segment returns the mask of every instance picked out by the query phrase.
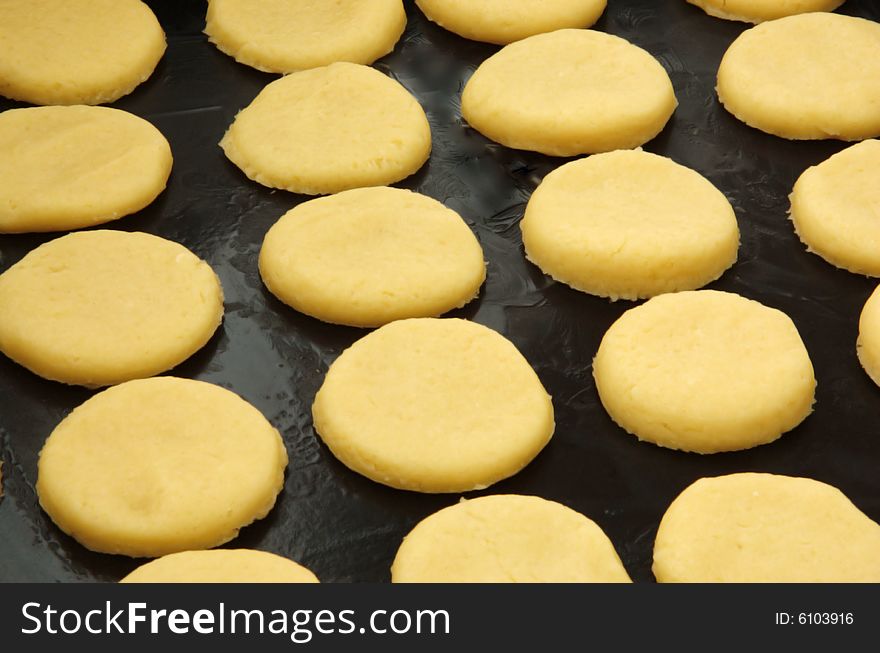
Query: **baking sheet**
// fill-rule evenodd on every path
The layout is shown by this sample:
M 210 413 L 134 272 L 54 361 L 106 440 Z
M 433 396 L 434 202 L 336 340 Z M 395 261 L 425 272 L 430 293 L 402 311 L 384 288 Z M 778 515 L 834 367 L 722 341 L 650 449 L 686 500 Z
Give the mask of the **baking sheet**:
M 670 73 L 680 105 L 665 131 L 644 147 L 698 170 L 724 191 L 736 210 L 742 234 L 739 262 L 710 288 L 740 293 L 787 312 L 794 320 L 811 354 L 818 381 L 816 412 L 782 440 L 749 451 L 701 457 L 640 443 L 614 425 L 601 407 L 591 375 L 591 360 L 604 332 L 633 302 L 610 303 L 550 281 L 523 258 L 518 222 L 531 191 L 547 173 L 566 160 L 507 149 L 484 138 L 461 122 L 458 99 L 462 86 L 479 63 L 499 48 L 462 39 L 428 22 L 409 1 L 407 30 L 393 53 L 375 64 L 414 92 L 427 111 L 435 141 L 430 161 L 421 171 L 398 185 L 435 197 L 460 212 L 477 233 L 489 262 L 488 279 L 479 299 L 453 314 L 493 327 L 513 341 L 533 365 L 555 402 L 557 430 L 549 446 L 521 474 L 474 495 L 523 492 L 559 501 L 593 518 L 609 535 L 634 581 L 650 581 L 653 538 L 664 510 L 681 490 L 698 478 L 741 471 L 760 471 L 813 477 L 839 487 L 874 520 L 880 520 L 880 391 L 861 370 L 854 353 L 858 315 L 876 281 L 839 271 L 803 249 L 787 220 L 787 195 L 800 172 L 846 147 L 840 142 L 790 142 L 752 130 L 722 110 L 712 89 L 721 54 L 746 25 L 712 18 L 682 0 L 611 0 L 596 28 L 627 39 L 653 53 Z M 150 120 L 169 138 L 176 159 L 168 188 L 151 207 L 107 226 L 117 229 L 146 231 L 183 243 L 214 266 L 226 294 L 225 322 L 208 345 L 172 373 L 230 387 L 260 409 L 283 434 L 291 458 L 286 483 L 274 510 L 227 546 L 261 548 L 300 560 L 324 581 L 388 581 L 390 563 L 403 536 L 423 517 L 458 500 L 458 495 L 423 495 L 390 489 L 358 476 L 337 462 L 313 432 L 309 406 L 330 362 L 366 331 L 324 324 L 285 307 L 263 288 L 257 270 L 258 249 L 266 231 L 281 214 L 307 198 L 253 184 L 224 157 L 217 143 L 235 115 L 275 76 L 240 65 L 210 45 L 203 34 L 204 1 L 149 1 L 168 35 L 168 51 L 150 80 L 114 105 Z M 39 508 L 34 489 L 38 451 L 57 422 L 94 392 L 42 380 L 0 355 L 0 438 L 5 496 L 0 502 L 0 581 L 116 581 L 139 563 L 129 558 L 91 553 L 58 530 Z M 52 235 L 0 236 L 0 270 L 4 270 Z M 880 21 L 880 6 L 870 0 L 850 0 L 839 11 Z M 0 99 L 0 110 L 24 105 Z

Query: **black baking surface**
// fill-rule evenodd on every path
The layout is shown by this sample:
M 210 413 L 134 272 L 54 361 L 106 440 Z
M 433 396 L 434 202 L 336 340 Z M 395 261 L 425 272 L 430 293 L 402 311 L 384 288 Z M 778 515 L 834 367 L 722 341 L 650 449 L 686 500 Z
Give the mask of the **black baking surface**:
M 679 492 L 699 477 L 754 470 L 811 477 L 840 487 L 871 519 L 880 520 L 880 391 L 861 369 L 854 353 L 859 312 L 877 282 L 836 269 L 804 249 L 787 221 L 788 194 L 799 173 L 847 146 L 840 142 L 791 142 L 748 128 L 724 111 L 713 92 L 716 69 L 725 49 L 747 25 L 712 18 L 682 0 L 613 0 L 595 28 L 623 37 L 655 54 L 670 74 L 680 105 L 665 130 L 644 147 L 700 171 L 722 190 L 735 207 L 742 236 L 738 263 L 710 288 L 736 292 L 782 310 L 793 318 L 810 352 L 818 382 L 815 414 L 775 443 L 742 452 L 703 456 L 672 451 L 640 442 L 614 425 L 601 407 L 592 378 L 591 361 L 606 328 L 634 303 L 596 298 L 551 281 L 523 258 L 518 223 L 529 195 L 543 176 L 566 160 L 512 150 L 490 142 L 463 123 L 459 109 L 460 88 L 479 63 L 499 48 L 462 39 L 427 21 L 409 1 L 407 30 L 393 53 L 374 64 L 413 92 L 427 111 L 433 134 L 433 151 L 426 167 L 398 185 L 425 193 L 458 210 L 479 235 L 488 263 L 488 279 L 478 300 L 453 314 L 493 327 L 513 341 L 535 368 L 553 399 L 558 427 L 548 447 L 521 473 L 473 496 L 498 493 L 534 494 L 566 504 L 595 520 L 609 535 L 634 581 L 651 581 L 652 542 L 663 511 Z M 227 301 L 224 323 L 207 346 L 172 373 L 229 387 L 259 408 L 282 433 L 291 456 L 285 486 L 270 516 L 243 530 L 228 546 L 266 549 L 294 558 L 312 569 L 323 581 L 388 581 L 391 561 L 403 536 L 422 518 L 459 500 L 459 495 L 425 495 L 386 488 L 353 473 L 337 462 L 313 432 L 309 406 L 330 362 L 366 331 L 320 323 L 285 306 L 264 290 L 256 260 L 263 235 L 282 213 L 308 198 L 256 185 L 226 159 L 217 144 L 232 119 L 275 75 L 254 71 L 216 50 L 203 35 L 205 2 L 162 0 L 150 2 L 168 36 L 168 50 L 151 79 L 114 105 L 152 121 L 171 142 L 175 163 L 167 190 L 147 209 L 103 227 L 150 232 L 180 242 L 208 261 L 220 276 Z M 0 438 L 5 496 L 0 501 L 0 581 L 116 581 L 142 561 L 89 552 L 57 528 L 39 508 L 34 489 L 37 459 L 42 443 L 59 421 L 94 392 L 43 380 L 0 355 Z M 0 272 L 56 235 L 0 236 Z M 880 21 L 880 5 L 872 0 L 848 0 L 839 12 Z M 0 110 L 25 105 L 0 99 Z

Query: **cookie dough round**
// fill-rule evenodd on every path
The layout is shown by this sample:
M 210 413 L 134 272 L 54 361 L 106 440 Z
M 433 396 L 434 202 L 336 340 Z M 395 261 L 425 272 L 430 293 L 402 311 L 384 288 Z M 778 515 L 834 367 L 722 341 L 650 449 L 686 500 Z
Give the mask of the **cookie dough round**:
M 584 28 L 592 26 L 606 8 L 606 0 L 545 0 L 539 3 L 532 0 L 482 0 L 478 2 L 471 0 L 415 0 L 418 6 L 429 19 L 444 28 L 465 38 L 503 45 L 534 35 L 564 28 Z
M 813 12 L 832 11 L 842 5 L 845 0 L 686 0 L 691 4 L 698 6 L 711 16 L 731 20 L 754 23 L 777 19 L 792 15 Z
M 880 224 L 877 219 L 880 208 L 880 140 L 868 140 L 845 149 L 822 163 L 806 170 L 797 181 L 791 195 L 791 218 L 796 232 L 809 251 L 814 252 L 833 265 L 853 272 L 876 277 L 880 276 Z
M 166 48 L 164 32 L 149 7 L 139 0 L 0 0 L 0 94 L 13 99 L 43 105 L 97 104 L 111 102 L 129 93 L 151 75 Z
M 392 322 L 357 341 L 331 365 L 313 404 L 314 427 L 336 457 L 348 467 L 375 481 L 397 488 L 425 492 L 459 492 L 481 489 L 518 472 L 534 458 L 549 441 L 554 429 L 553 405 L 533 369 L 510 341 L 485 326 L 459 319 L 417 318 Z
M 863 368 L 874 382 L 880 385 L 880 286 L 871 295 L 865 304 L 861 313 L 859 323 L 859 332 L 857 342 L 857 356 Z
M 319 583 L 318 579 L 311 571 L 291 560 L 272 553 L 247 549 L 219 549 L 215 550 L 191 551 L 170 554 L 142 565 L 123 578 L 119 583 Z
M 740 473 L 721 477 L 700 479 L 685 490 L 670 506 L 662 519 L 655 542 L 653 571 L 658 582 L 880 582 L 880 526 L 860 511 L 837 488 L 811 479 L 759 473 Z
M 595 381 L 601 401 L 613 420 L 625 430 L 641 439 L 669 448 L 701 453 L 740 450 L 771 442 L 799 424 L 811 412 L 816 384 L 811 361 L 794 324 L 785 313 L 732 293 L 704 290 L 659 295 L 628 311 L 611 326 L 603 338 L 593 364 Z
M 267 72 L 288 73 L 327 65 L 339 61 L 369 64 L 392 51 L 406 26 L 406 14 L 401 0 L 336 0 L 332 2 L 309 0 L 209 0 L 205 31 L 212 43 L 239 62 Z
M 736 261 L 740 236 L 734 211 L 724 195 L 701 175 L 664 157 L 641 151 L 620 150 L 570 162 L 548 174 L 532 195 L 520 224 L 527 258 L 555 279 L 584 292 L 617 300 L 644 298 L 666 292 L 698 288 L 716 279 Z
M 99 393 L 71 412 L 52 432 L 40 453 L 36 488 L 41 506 L 61 529 L 91 550 L 135 557 L 156 557 L 176 552 L 214 547 L 233 539 L 243 527 L 267 515 L 282 487 L 287 455 L 281 436 L 257 409 L 229 390 L 204 382 L 172 377 L 158 377 L 127 382 Z
M 494 495 L 459 502 L 424 519 L 402 541 L 391 570 L 392 582 L 446 583 L 553 582 L 631 582 L 609 538 L 593 521 L 563 505 L 534 496 Z
M 271 83 L 263 89 L 250 105 L 240 112 L 220 143 L 227 157 L 250 178 L 266 186 L 307 194 L 327 194 L 358 187 L 386 185 L 400 180 L 416 172 L 428 158 L 431 148 L 431 132 L 425 113 L 414 97 L 398 82 L 370 67 L 347 63 L 335 63 L 328 66 L 291 74 Z
M 268 289 L 285 303 L 302 312 L 328 322 L 363 327 L 378 326 L 403 318 L 436 316 L 465 304 L 476 296 L 486 274 L 482 250 L 474 234 L 458 214 L 432 198 L 406 190 L 384 187 L 349 190 L 329 197 L 315 199 L 299 205 L 284 215 L 267 233 L 261 249 L 259 263 L 261 275 Z
M 179 244 L 146 233 L 97 230 L 70 234 L 37 247 L 0 276 L 0 352 L 42 377 L 64 383 L 98 387 L 157 374 L 178 365 L 206 344 L 219 325 L 223 314 L 223 295 L 219 280 L 209 265 Z
M 151 123 L 132 114 L 111 108 L 84 106 L 59 106 L 13 109 L 0 113 L 0 190 L 0 233 L 40 232 L 70 230 L 108 222 L 140 210 L 152 202 L 165 187 L 173 164 L 169 143 Z
M 530 37 L 507 46 L 481 64 L 465 86 L 462 96 L 462 115 L 471 126 L 490 139 L 512 148 L 537 151 L 548 155 L 569 156 L 636 147 L 654 138 L 664 127 L 677 105 L 671 81 L 660 63 L 647 52 L 616 36 L 590 30 L 564 29 Z
M 719 68 L 717 82 L 718 95 L 725 108 L 746 124 L 771 134 L 790 139 L 825 139 L 860 140 L 880 135 L 880 29 L 880 24 L 865 19 L 829 13 L 807 13 L 764 23 L 743 32 L 726 51 Z

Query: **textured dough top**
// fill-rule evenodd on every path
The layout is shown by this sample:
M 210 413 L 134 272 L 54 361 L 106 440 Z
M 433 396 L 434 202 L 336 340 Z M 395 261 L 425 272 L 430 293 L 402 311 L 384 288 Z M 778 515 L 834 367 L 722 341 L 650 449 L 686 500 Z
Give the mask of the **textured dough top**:
M 629 578 L 612 544 L 600 528 L 589 518 L 561 504 L 532 496 L 494 495 L 463 501 L 425 518 L 404 539 L 392 567 L 392 582 L 468 582 L 472 583 L 517 582 L 524 583 L 547 582 L 630 582 Z
M 391 51 L 405 28 L 406 16 L 401 0 L 248 0 L 209 0 L 205 32 L 213 43 L 240 62 L 268 72 L 287 73 L 326 65 L 338 61 L 369 64 Z
M 92 550 L 141 557 L 216 546 L 235 537 L 240 528 L 268 514 L 281 487 L 287 456 L 281 437 L 260 412 L 233 392 L 209 383 L 172 377 L 158 377 L 128 382 L 100 392 L 70 413 L 49 436 L 39 457 L 37 489 L 42 507 L 61 528 Z
M 149 7 L 139 0 L 0 0 L 0 94 L 18 100 L 39 104 L 96 104 L 111 102 L 128 93 L 150 76 L 165 50 L 165 34 Z
M 710 15 L 720 18 L 755 23 L 776 19 L 792 15 L 811 12 L 832 11 L 843 4 L 844 0 L 686 0 L 701 8 Z
M 182 362 L 207 342 L 220 323 L 223 311 L 222 292 L 218 278 L 210 266 L 180 244 L 146 233 L 101 230 L 72 233 L 37 247 L 0 276 L 0 350 L 29 369 L 46 378 L 79 385 L 101 386 L 153 375 Z
M 537 34 L 565 28 L 585 28 L 593 25 L 605 9 L 606 0 L 529 0 L 416 0 L 416 3 L 429 19 L 448 30 L 466 38 L 504 45 Z
M 100 224 L 135 212 L 149 204 L 164 188 L 171 170 L 172 156 L 168 141 L 152 124 L 130 113 L 105 107 L 65 106 L 13 109 L 0 113 L 0 206 L 0 233 L 67 230 Z
M 311 571 L 291 560 L 278 555 L 262 551 L 246 549 L 216 549 L 218 550 L 190 551 L 171 554 L 142 565 L 123 578 L 119 583 L 318 583 L 318 579 Z
M 591 30 L 564 29 L 530 37 L 507 46 L 483 62 L 466 84 L 462 96 L 462 115 L 476 129 L 493 140 L 513 148 L 533 150 L 552 155 L 566 156 L 637 147 L 658 134 L 677 106 L 672 84 L 664 68 L 651 54 L 619 37 Z
M 377 187 L 351 190 L 298 205 L 282 217 L 267 233 L 260 252 L 260 273 L 272 293 L 298 310 L 329 322 L 361 326 L 378 326 L 397 319 L 436 316 L 466 303 L 475 296 L 485 277 L 485 264 L 482 250 L 474 234 L 458 214 L 432 198 L 403 189 Z
M 551 276 L 572 286 L 596 294 L 630 298 L 683 289 L 682 284 L 702 285 L 715 278 L 735 260 L 739 239 L 739 232 L 734 211 L 724 195 L 700 174 L 667 158 L 642 151 L 621 150 L 592 156 L 565 164 L 548 174 L 532 195 L 520 224 L 528 257 Z
M 803 173 L 796 182 L 791 197 L 793 222 L 799 235 L 812 250 L 838 266 L 854 272 L 880 277 L 880 140 L 868 140 L 849 147 Z
M 758 473 L 740 473 L 726 476 L 700 479 L 686 489 L 669 507 L 660 524 L 654 550 L 654 572 L 659 582 L 880 582 L 880 526 L 856 508 L 839 489 L 811 479 Z
M 816 382 L 809 355 L 792 320 L 780 311 L 732 293 L 702 290 L 662 294 L 624 313 L 605 333 L 594 361 L 594 373 L 603 403 L 617 422 L 635 434 L 668 447 L 706 453 L 743 448 L 770 441 L 800 422 L 809 412 Z
M 431 147 L 431 134 L 426 115 L 416 99 L 398 82 L 370 67 L 347 63 L 336 63 L 329 66 L 290 74 L 267 85 L 247 108 L 240 112 L 220 143 L 229 158 L 252 179 L 268 186 L 309 194 L 333 193 L 352 188 L 393 183 L 415 172 L 428 158 Z
M 484 488 L 521 470 L 548 443 L 554 428 L 552 403 L 536 374 L 514 345 L 500 334 L 484 326 L 460 319 L 421 318 L 391 322 L 357 341 L 333 362 L 315 399 L 313 412 L 316 429 L 335 455 L 349 467 L 381 483 L 395 487 L 427 492 L 456 492 Z
M 880 24 L 870 20 L 829 13 L 808 13 L 763 23 L 745 31 L 733 42 L 723 57 L 718 74 L 718 94 L 725 107 L 744 122 L 769 133 L 792 139 L 813 139 L 836 138 L 846 140 L 859 140 L 880 135 Z

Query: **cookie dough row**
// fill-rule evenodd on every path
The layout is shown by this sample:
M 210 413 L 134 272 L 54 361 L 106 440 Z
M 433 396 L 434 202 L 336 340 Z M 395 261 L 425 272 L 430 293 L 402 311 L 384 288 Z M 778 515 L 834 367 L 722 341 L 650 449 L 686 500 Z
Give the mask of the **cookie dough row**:
M 860 511 L 837 488 L 811 479 L 756 473 L 743 473 L 698 480 L 673 501 L 663 516 L 655 539 L 653 571 L 658 582 L 878 582 L 880 578 L 880 526 Z M 459 502 L 424 519 L 402 541 L 390 571 L 394 583 L 423 582 L 630 582 L 628 575 L 610 540 L 592 520 L 558 503 L 532 496 L 494 495 Z M 141 566 L 122 579 L 123 583 L 166 582 L 317 582 L 315 575 L 292 561 L 265 552 L 242 550 L 217 550 L 174 553 Z

